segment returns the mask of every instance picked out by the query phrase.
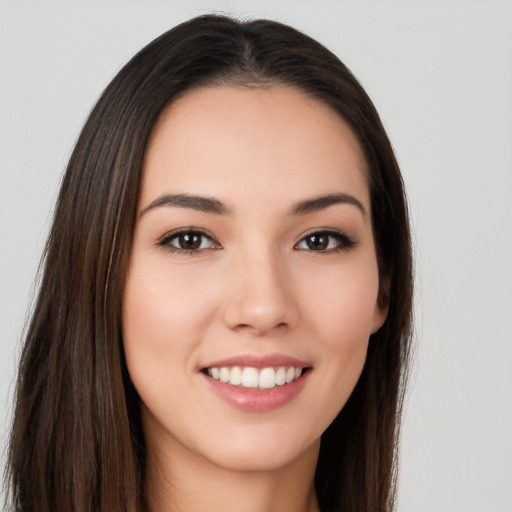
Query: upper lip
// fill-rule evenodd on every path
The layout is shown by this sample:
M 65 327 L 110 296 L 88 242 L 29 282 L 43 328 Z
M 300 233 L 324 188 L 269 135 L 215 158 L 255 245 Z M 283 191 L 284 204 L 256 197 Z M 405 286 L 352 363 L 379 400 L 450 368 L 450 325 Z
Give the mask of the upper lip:
M 264 368 L 269 367 L 285 367 L 306 368 L 312 366 L 307 362 L 287 355 L 281 354 L 258 355 L 250 354 L 242 354 L 214 361 L 201 367 L 201 369 L 239 366 L 244 367 Z

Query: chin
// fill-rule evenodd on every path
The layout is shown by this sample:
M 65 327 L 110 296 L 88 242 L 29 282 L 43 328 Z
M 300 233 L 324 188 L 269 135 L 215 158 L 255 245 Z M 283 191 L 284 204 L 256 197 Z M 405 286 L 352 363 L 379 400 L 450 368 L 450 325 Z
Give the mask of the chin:
M 313 457 L 316 461 L 320 445 L 320 440 L 316 440 L 311 444 L 307 444 L 298 442 L 294 443 L 283 443 L 283 441 L 275 437 L 273 439 L 267 439 L 266 442 L 250 442 L 248 438 L 230 443 L 229 449 L 220 449 L 221 447 L 217 445 L 215 450 L 209 454 L 208 459 L 215 465 L 231 471 L 242 472 L 274 472 L 286 467 L 303 459 Z M 269 433 L 269 438 L 274 434 Z

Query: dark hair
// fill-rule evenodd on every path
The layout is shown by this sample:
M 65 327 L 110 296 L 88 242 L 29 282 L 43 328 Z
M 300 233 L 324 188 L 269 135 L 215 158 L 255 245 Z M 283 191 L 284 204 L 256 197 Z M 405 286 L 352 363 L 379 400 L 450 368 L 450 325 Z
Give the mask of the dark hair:
M 244 86 L 282 84 L 296 87 L 334 109 L 349 124 L 360 142 L 366 161 L 381 286 L 379 300 L 389 307 L 386 323 L 371 338 L 364 370 L 347 404 L 322 436 L 315 483 L 321 511 L 376 512 L 393 510 L 395 494 L 398 432 L 410 349 L 412 297 L 412 260 L 407 208 L 401 175 L 391 146 L 373 104 L 356 79 L 339 59 L 317 42 L 287 25 L 265 20 L 241 22 L 224 16 L 206 15 L 187 21 L 154 40 L 129 61 L 107 87 L 89 116 L 77 143 L 64 176 L 44 257 L 41 284 L 21 356 L 8 461 L 7 479 L 14 508 L 24 512 L 136 511 L 144 508 L 145 443 L 141 426 L 138 396 L 128 377 L 122 345 L 122 299 L 140 189 L 142 162 L 150 133 L 164 107 L 190 88 L 205 85 L 229 85 Z

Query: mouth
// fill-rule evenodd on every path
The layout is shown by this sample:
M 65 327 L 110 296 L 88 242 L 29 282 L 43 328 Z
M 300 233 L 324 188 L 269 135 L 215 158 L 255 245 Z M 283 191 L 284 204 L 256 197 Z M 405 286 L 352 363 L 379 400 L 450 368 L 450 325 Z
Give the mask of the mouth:
M 201 373 L 212 391 L 223 400 L 237 409 L 246 412 L 269 412 L 280 408 L 293 401 L 301 392 L 306 385 L 313 368 L 308 362 L 283 355 L 275 354 L 266 356 L 241 355 L 213 362 L 200 369 Z
M 212 379 L 241 388 L 266 390 L 281 386 L 285 386 L 290 384 L 298 379 L 303 375 L 310 370 L 310 367 L 290 366 L 267 367 L 259 368 L 248 366 L 243 367 L 241 366 L 218 366 L 205 368 L 201 371 Z
M 266 355 L 246 354 L 239 354 L 228 358 L 210 362 L 201 368 L 200 372 L 211 390 L 227 403 L 242 411 L 249 412 L 265 412 L 274 410 L 284 406 L 295 399 L 306 385 L 313 370 L 311 363 L 283 354 L 275 353 Z

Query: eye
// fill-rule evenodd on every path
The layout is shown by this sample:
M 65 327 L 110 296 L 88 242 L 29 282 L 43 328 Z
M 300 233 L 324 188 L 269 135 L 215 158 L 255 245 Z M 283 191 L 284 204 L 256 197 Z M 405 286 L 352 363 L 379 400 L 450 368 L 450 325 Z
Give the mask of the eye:
M 182 230 L 168 234 L 158 242 L 159 246 L 167 248 L 171 252 L 176 252 L 191 253 L 207 249 L 219 248 L 218 244 L 202 231 L 187 229 L 189 230 Z
M 348 236 L 342 233 L 335 231 L 318 231 L 310 234 L 303 238 L 295 247 L 296 249 L 320 252 L 326 252 L 348 250 L 355 246 L 356 242 Z

